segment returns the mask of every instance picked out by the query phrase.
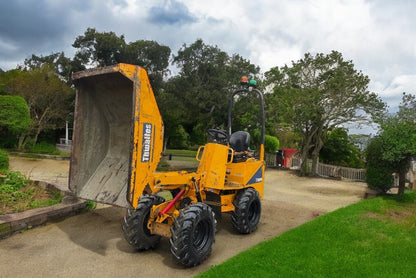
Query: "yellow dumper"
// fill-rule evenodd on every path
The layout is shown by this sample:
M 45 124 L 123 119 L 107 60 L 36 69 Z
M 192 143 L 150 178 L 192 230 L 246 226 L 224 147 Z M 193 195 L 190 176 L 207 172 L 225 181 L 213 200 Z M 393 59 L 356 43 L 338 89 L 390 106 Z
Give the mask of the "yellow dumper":
M 153 248 L 159 243 L 161 236 L 170 238 L 171 252 L 176 259 L 185 266 L 195 266 L 204 261 L 210 254 L 214 240 L 217 220 L 222 213 L 230 213 L 233 227 L 240 233 L 247 234 L 256 230 L 261 214 L 261 200 L 263 193 L 265 164 L 264 159 L 264 106 L 262 93 L 255 88 L 255 83 L 242 79 L 242 88 L 233 92 L 230 99 L 227 132 L 212 128 L 207 131 L 211 142 L 199 148 L 197 155 L 199 165 L 196 172 L 170 172 L 156 173 L 156 168 L 162 156 L 163 146 L 163 122 L 146 72 L 142 67 L 126 64 L 117 65 L 74 73 L 73 80 L 77 90 L 72 153 L 70 166 L 69 187 L 79 197 L 101 203 L 128 208 L 122 226 L 126 240 L 139 251 Z M 249 149 L 251 135 L 245 131 L 232 132 L 231 123 L 234 97 L 240 93 L 256 94 L 261 103 L 262 121 L 261 143 L 257 155 L 253 155 Z

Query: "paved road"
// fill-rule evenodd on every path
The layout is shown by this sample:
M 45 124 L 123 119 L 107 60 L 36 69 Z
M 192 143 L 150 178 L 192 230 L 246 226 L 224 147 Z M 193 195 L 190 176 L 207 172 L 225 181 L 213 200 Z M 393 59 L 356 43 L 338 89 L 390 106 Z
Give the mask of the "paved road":
M 162 239 L 161 244 L 154 250 L 143 252 L 136 252 L 125 241 L 120 227 L 124 209 L 105 206 L 100 206 L 96 209 L 55 223 L 50 223 L 0 241 L 0 277 L 163 277 L 191 277 L 265 240 L 280 234 L 312 219 L 321 214 L 360 200 L 364 196 L 365 186 L 361 183 L 354 183 L 317 179 L 300 178 L 287 171 L 268 170 L 266 174 L 265 196 L 263 202 L 262 217 L 257 231 L 249 235 L 241 235 L 234 232 L 228 215 L 224 216 L 219 228 L 211 256 L 200 266 L 188 269 L 177 264 L 170 255 L 168 239 Z M 31 175 L 39 176 L 33 171 L 46 172 L 40 166 L 32 167 Z

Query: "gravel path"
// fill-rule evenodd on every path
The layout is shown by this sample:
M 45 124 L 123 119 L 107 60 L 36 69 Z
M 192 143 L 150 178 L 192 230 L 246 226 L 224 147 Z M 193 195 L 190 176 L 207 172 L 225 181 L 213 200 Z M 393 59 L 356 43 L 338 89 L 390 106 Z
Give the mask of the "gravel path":
M 161 277 L 191 277 L 210 268 L 255 245 L 313 219 L 322 214 L 361 200 L 366 192 L 366 185 L 361 183 L 315 178 L 301 178 L 288 171 L 270 169 L 266 171 L 264 200 L 262 202 L 262 217 L 256 232 L 249 235 L 240 235 L 233 231 L 229 215 L 224 215 L 218 229 L 211 256 L 200 266 L 187 269 L 177 264 L 170 255 L 168 239 L 162 239 L 161 244 L 154 250 L 143 252 L 135 252 L 124 239 L 120 227 L 124 209 L 106 206 L 99 206 L 94 210 L 55 223 L 51 223 L 0 241 L 0 261 L 1 277 Z M 68 175 L 69 162 L 44 159 L 38 160 L 10 157 L 10 166 L 11 170 L 18 170 L 32 178 L 56 183 L 65 188 Z

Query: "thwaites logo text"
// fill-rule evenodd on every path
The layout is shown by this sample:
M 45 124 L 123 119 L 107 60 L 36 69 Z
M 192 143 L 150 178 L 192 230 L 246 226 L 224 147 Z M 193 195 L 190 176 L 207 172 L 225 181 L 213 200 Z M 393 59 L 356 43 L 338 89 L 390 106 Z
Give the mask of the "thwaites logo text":
M 145 123 L 143 124 L 143 128 L 142 149 L 141 162 L 149 162 L 151 157 L 151 151 L 152 145 L 151 147 L 152 137 L 152 133 L 153 127 L 151 123 Z

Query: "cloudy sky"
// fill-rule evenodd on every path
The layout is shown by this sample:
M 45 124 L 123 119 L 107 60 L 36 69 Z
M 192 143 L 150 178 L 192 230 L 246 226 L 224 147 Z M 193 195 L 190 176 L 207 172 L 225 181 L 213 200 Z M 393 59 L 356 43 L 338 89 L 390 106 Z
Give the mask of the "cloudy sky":
M 100 32 L 114 31 L 118 36 L 124 34 L 127 42 L 143 39 L 154 40 L 171 48 L 174 54 L 185 43 L 189 45 L 199 38 L 203 39 L 205 43 L 215 45 L 230 54 L 236 53 L 260 66 L 263 72 L 274 66 L 282 66 L 298 60 L 307 52 L 314 53 L 329 53 L 332 49 L 342 53 L 345 59 L 353 61 L 356 68 L 371 78 L 370 90 L 379 94 L 386 103 L 394 110 L 400 101 L 402 92 L 416 93 L 416 0 L 255 0 L 211 0 L 207 1 L 189 0 L 73 0 L 69 1 L 49 0 L 0 0 L 0 69 L 7 70 L 14 68 L 31 55 L 48 55 L 54 52 L 64 51 L 67 56 L 72 57 L 76 51 L 71 46 L 77 36 L 82 35 L 89 26 L 95 28 Z

